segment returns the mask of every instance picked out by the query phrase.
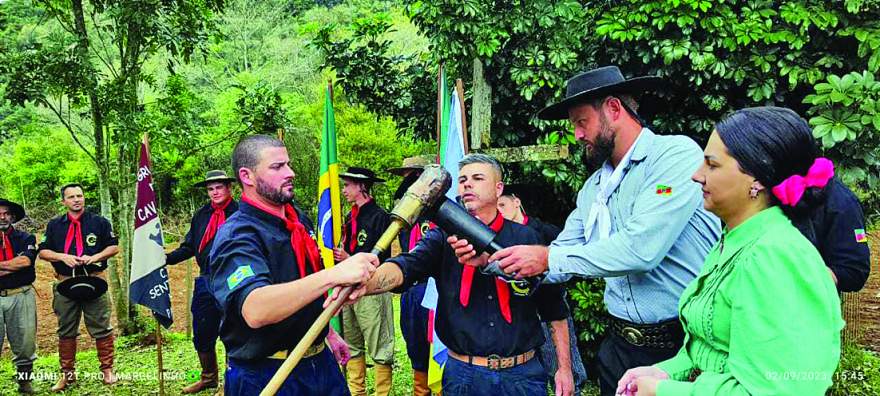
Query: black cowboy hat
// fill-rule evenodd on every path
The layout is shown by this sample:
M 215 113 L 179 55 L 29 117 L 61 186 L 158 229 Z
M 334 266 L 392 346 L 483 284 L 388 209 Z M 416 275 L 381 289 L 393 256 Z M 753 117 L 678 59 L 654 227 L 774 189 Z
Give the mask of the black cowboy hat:
M 349 167 L 346 172 L 340 174 L 339 177 L 364 183 L 378 183 L 385 182 L 385 180 L 381 178 L 376 177 L 375 173 L 367 168 L 357 167 Z
M 12 214 L 14 218 L 11 223 L 15 223 L 19 221 L 24 218 L 26 214 L 24 208 L 20 205 L 16 203 L 0 197 L 0 206 L 6 206 Z
M 107 291 L 108 287 L 107 282 L 103 279 L 99 277 L 89 275 L 86 271 L 84 267 L 75 267 L 73 270 L 73 276 L 61 282 L 57 285 L 57 289 L 58 293 L 70 299 L 77 301 L 91 301 L 101 296 Z M 82 268 L 84 275 L 76 275 L 77 268 Z
M 584 102 L 590 99 L 615 93 L 621 93 L 632 94 L 655 90 L 663 88 L 663 81 L 660 77 L 652 76 L 647 76 L 625 79 L 617 66 L 605 66 L 578 74 L 566 82 L 566 97 L 559 102 L 546 107 L 537 113 L 538 118 L 546 120 L 559 120 L 568 118 L 568 111 L 570 107 Z
M 403 162 L 401 167 L 390 168 L 386 170 L 386 172 L 400 176 L 404 176 L 407 171 L 423 170 L 426 165 L 433 164 L 434 162 L 426 156 L 416 156 L 412 157 L 404 158 Z
M 225 171 L 221 170 L 210 170 L 206 172 L 206 176 L 205 180 L 199 182 L 194 184 L 195 187 L 203 187 L 207 186 L 207 184 L 215 182 L 226 183 L 230 183 L 236 181 L 236 179 L 228 176 Z

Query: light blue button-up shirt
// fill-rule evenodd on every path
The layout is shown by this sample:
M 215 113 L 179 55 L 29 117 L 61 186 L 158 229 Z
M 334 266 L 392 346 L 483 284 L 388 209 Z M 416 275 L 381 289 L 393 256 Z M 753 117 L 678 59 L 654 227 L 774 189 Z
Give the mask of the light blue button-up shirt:
M 622 181 L 612 193 L 608 202 L 611 218 L 611 235 L 606 239 L 585 240 L 584 226 L 595 198 L 602 173 L 601 169 L 593 174 L 578 193 L 576 209 L 569 215 L 563 230 L 550 246 L 547 282 L 561 282 L 574 277 L 604 277 L 606 282 L 604 299 L 610 315 L 632 322 L 650 324 L 678 317 L 678 300 L 686 285 L 697 276 L 708 252 L 720 237 L 720 220 L 704 209 L 700 185 L 692 181 L 691 177 L 703 160 L 702 151 L 694 141 L 684 136 L 660 136 L 644 128 L 635 144 Z

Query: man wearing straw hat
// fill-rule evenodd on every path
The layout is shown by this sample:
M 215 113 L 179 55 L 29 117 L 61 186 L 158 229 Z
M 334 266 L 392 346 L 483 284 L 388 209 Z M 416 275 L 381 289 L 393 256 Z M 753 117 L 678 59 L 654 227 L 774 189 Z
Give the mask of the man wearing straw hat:
M 251 135 L 239 141 L 233 151 L 232 166 L 243 189 L 238 212 L 232 215 L 218 231 L 210 254 L 211 290 L 219 304 L 222 315 L 220 336 L 226 348 L 228 360 L 224 393 L 229 396 L 252 396 L 261 392 L 322 312 L 326 293 L 333 288 L 358 284 L 369 278 L 378 263 L 376 255 L 358 254 L 328 269 L 323 269 L 310 220 L 292 205 L 294 172 L 289 166 L 290 160 L 283 142 L 265 135 Z M 350 394 L 339 366 L 324 342 L 329 333 L 326 325 L 278 390 L 279 395 L 345 396 Z
M 346 365 L 349 388 L 353 396 L 366 396 L 366 353 L 368 352 L 374 364 L 375 392 L 376 396 L 385 396 L 389 394 L 392 384 L 392 367 L 394 356 L 394 320 L 391 293 L 386 293 L 362 298 L 354 304 L 342 308 L 342 334 L 351 351 L 351 358 Z M 356 253 L 370 252 L 383 232 L 390 225 L 390 218 L 387 212 L 376 204 L 370 192 L 372 185 L 386 181 L 377 177 L 373 171 L 359 167 L 349 167 L 347 172 L 338 175 L 343 182 L 342 194 L 353 206 L 344 223 L 341 243 L 343 247 L 334 249 L 334 260 L 341 261 Z M 388 257 L 388 252 L 379 257 L 383 260 Z
M 19 394 L 35 394 L 31 384 L 33 369 L 33 364 L 36 359 L 36 304 L 34 291 L 32 284 L 35 280 L 34 262 L 37 255 L 36 239 L 34 235 L 14 228 L 13 224 L 25 217 L 24 208 L 18 204 L 0 197 L 0 327 L 0 346 L 2 346 L 4 334 L 8 339 L 13 356 L 12 361 L 16 368 Z
M 401 294 L 400 301 L 400 329 L 406 345 L 407 353 L 410 359 L 413 372 L 413 396 L 430 396 L 430 390 L 428 386 L 428 364 L 430 356 L 430 344 L 428 340 L 428 309 L 422 306 L 422 301 L 424 297 L 428 281 L 424 278 Z M 425 166 L 432 163 L 429 159 L 423 156 L 404 158 L 402 167 L 386 169 L 390 173 L 404 178 L 394 195 L 395 200 L 400 199 L 411 185 L 416 181 L 421 174 Z M 402 254 L 411 251 L 428 231 L 434 227 L 429 221 L 420 217 L 417 222 L 411 228 L 403 230 L 398 236 Z
M 216 388 L 218 384 L 218 371 L 215 345 L 219 335 L 221 313 L 210 291 L 210 266 L 208 255 L 213 244 L 216 233 L 229 217 L 238 210 L 238 203 L 232 198 L 231 183 L 236 179 L 229 177 L 224 170 L 211 170 L 206 173 L 205 179 L 195 184 L 196 188 L 205 188 L 210 201 L 193 214 L 190 228 L 180 246 L 166 255 L 166 265 L 174 265 L 194 256 L 199 267 L 199 275 L 194 281 L 191 309 L 193 320 L 193 343 L 198 355 L 202 371 L 198 381 L 182 389 L 183 394 L 197 393 L 206 388 Z
M 118 380 L 112 370 L 114 361 L 114 338 L 110 321 L 111 312 L 108 296 L 103 292 L 99 295 L 78 299 L 64 291 L 61 287 L 70 284 L 66 281 L 75 278 L 102 282 L 106 292 L 106 282 L 94 274 L 102 274 L 107 267 L 107 260 L 119 253 L 118 240 L 109 221 L 103 217 L 86 211 L 83 190 L 81 184 L 71 183 L 60 188 L 62 203 L 67 209 L 67 213 L 49 221 L 43 239 L 39 246 L 39 257 L 52 263 L 58 282 L 54 288 L 53 308 L 58 320 L 59 358 L 62 374 L 52 390 L 60 391 L 76 380 L 75 363 L 80 317 L 84 319 L 88 333 L 94 338 L 104 384 L 110 385 Z
M 701 188 L 690 179 L 703 160 L 702 149 L 686 136 L 665 136 L 655 134 L 639 115 L 634 95 L 661 88 L 663 79 L 653 76 L 626 79 L 616 66 L 606 66 L 581 73 L 566 81 L 566 99 L 540 110 L 537 117 L 546 120 L 568 120 L 574 128 L 576 139 L 584 144 L 586 160 L 600 167 L 584 184 L 577 197 L 575 210 L 570 214 L 561 233 L 549 246 L 513 246 L 496 252 L 487 260 L 498 261 L 507 274 L 529 277 L 546 273 L 545 282 L 561 282 L 574 277 L 603 277 L 606 283 L 604 298 L 609 314 L 608 332 L 597 354 L 601 395 L 614 395 L 619 380 L 627 369 L 656 363 L 674 356 L 682 345 L 684 334 L 678 315 L 678 302 L 683 289 L 697 276 L 708 252 L 720 237 L 720 220 L 703 208 Z M 465 261 L 475 253 L 459 240 L 456 253 Z M 484 264 L 486 258 L 472 261 Z

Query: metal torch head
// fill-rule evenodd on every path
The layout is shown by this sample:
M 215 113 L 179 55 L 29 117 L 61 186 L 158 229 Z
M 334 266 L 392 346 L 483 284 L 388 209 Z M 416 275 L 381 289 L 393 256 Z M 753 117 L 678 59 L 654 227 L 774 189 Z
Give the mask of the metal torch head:
M 407 190 L 402 197 L 397 203 L 391 212 L 391 216 L 404 222 L 407 227 L 411 227 L 416 221 L 423 210 L 433 206 L 443 198 L 451 185 L 451 177 L 449 173 L 439 165 L 434 164 L 425 166 L 420 176 Z

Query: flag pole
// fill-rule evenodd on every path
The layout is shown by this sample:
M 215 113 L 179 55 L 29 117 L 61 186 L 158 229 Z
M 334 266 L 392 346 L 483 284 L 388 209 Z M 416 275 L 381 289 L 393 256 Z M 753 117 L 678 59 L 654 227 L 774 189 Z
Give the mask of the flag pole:
M 438 68 L 437 85 L 437 109 L 436 116 L 437 114 L 436 131 L 436 138 L 438 150 L 438 162 L 439 164 L 439 159 L 442 154 L 441 152 L 442 148 L 441 133 L 443 113 L 441 112 L 443 111 L 442 106 L 443 64 L 441 63 Z
M 162 344 L 161 324 L 159 322 L 158 318 L 155 318 L 156 324 L 156 334 L 157 350 L 159 382 L 159 396 L 165 396 L 164 387 L 164 369 L 163 365 Z
M 465 105 L 464 100 L 464 93 L 463 82 L 460 78 L 456 80 L 456 84 L 457 98 L 460 106 L 461 112 L 461 116 L 462 138 L 464 149 L 464 154 L 469 154 L 469 142 L 467 130 L 467 121 Z
M 158 318 L 155 318 L 156 324 L 156 332 L 158 377 L 159 385 L 159 396 L 165 396 L 164 387 L 164 372 L 162 352 L 162 344 L 161 325 L 159 322 Z M 148 132 L 144 132 L 143 137 L 143 142 L 147 153 L 150 153 L 149 138 Z

